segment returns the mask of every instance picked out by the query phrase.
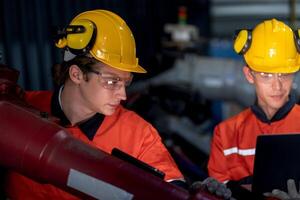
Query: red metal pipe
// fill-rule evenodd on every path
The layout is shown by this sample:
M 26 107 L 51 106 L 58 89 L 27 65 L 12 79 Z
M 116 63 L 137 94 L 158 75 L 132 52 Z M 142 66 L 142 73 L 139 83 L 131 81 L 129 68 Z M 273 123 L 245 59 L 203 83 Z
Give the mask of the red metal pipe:
M 58 126 L 46 120 L 42 120 L 37 116 L 11 103 L 2 101 L 0 104 L 0 113 L 7 113 L 0 116 L 0 151 L 2 155 L 0 161 L 1 165 L 17 171 L 35 180 L 39 180 L 40 182 L 51 183 L 67 190 L 76 188 L 66 186 L 71 175 L 72 171 L 78 172 L 105 182 L 110 183 L 132 194 L 138 199 L 152 199 L 158 196 L 162 198 L 181 199 L 188 199 L 188 193 L 183 190 L 165 182 L 160 179 L 114 157 L 98 149 L 92 147 L 76 139 Z

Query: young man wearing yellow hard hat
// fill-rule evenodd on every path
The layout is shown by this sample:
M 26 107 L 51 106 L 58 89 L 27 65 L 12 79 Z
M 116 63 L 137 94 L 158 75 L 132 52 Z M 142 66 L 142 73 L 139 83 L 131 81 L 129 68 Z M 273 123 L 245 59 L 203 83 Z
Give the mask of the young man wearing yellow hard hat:
M 120 105 L 121 101 L 126 100 L 126 88 L 132 80 L 132 72 L 139 73 L 146 73 L 145 69 L 140 66 L 136 57 L 135 41 L 131 31 L 127 25 L 118 15 L 106 10 L 93 10 L 82 13 L 75 17 L 62 35 L 57 41 L 57 46 L 66 50 L 65 59 L 58 72 L 58 80 L 61 85 L 59 89 L 53 93 L 49 91 L 42 91 L 26 92 L 26 101 L 40 110 L 49 112 L 60 119 L 60 125 L 66 127 L 73 136 L 106 152 L 110 153 L 113 148 L 118 148 L 146 163 L 164 172 L 166 181 L 184 180 L 182 175 L 162 142 L 158 132 L 147 122 L 135 113 L 126 109 Z M 17 173 L 11 172 L 8 177 L 6 184 L 7 196 L 11 199 L 77 199 L 77 198 L 51 185 L 38 183 Z
M 56 65 L 55 72 L 55 82 L 60 85 L 59 89 L 53 92 L 49 91 L 38 91 L 26 92 L 25 97 L 26 101 L 37 109 L 50 113 L 60 119 L 59 124 L 68 129 L 73 136 L 85 142 L 106 152 L 110 153 L 113 148 L 117 148 L 154 167 L 165 173 L 165 180 L 179 186 L 187 186 L 182 175 L 162 142 L 158 133 L 151 125 L 135 113 L 124 108 L 120 103 L 127 98 L 125 89 L 132 82 L 132 73 L 146 73 L 145 69 L 140 66 L 136 57 L 134 37 L 125 22 L 116 14 L 106 10 L 93 10 L 82 13 L 75 17 L 67 28 L 57 38 L 56 46 L 65 49 L 64 62 L 60 65 Z M 5 181 L 6 194 L 9 199 L 78 199 L 78 198 L 50 184 L 41 184 L 22 175 L 14 172 L 9 172 Z M 230 198 L 231 192 L 225 186 L 214 179 L 209 178 L 201 182 L 195 182 L 190 189 L 191 194 L 197 194 L 198 190 L 202 191 L 205 187 L 209 192 L 220 197 Z
M 232 181 L 238 181 L 247 183 L 247 178 L 253 174 L 253 166 L 257 136 L 263 134 L 279 134 L 298 132 L 300 131 L 300 125 L 296 120 L 300 118 L 300 108 L 296 103 L 296 98 L 290 92 L 292 87 L 294 75 L 299 69 L 300 64 L 299 49 L 299 33 L 293 31 L 284 23 L 275 19 L 267 20 L 259 24 L 252 30 L 242 30 L 238 33 L 234 43 L 234 48 L 236 52 L 243 55 L 246 65 L 243 69 L 244 76 L 255 88 L 257 99 L 255 104 L 237 115 L 219 124 L 215 129 L 211 147 L 211 151 L 208 166 L 209 175 L 222 182 Z

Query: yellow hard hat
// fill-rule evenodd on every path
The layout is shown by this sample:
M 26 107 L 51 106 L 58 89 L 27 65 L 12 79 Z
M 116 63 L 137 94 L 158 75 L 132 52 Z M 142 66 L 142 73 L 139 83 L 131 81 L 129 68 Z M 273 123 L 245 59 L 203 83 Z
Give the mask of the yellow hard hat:
M 288 26 L 282 22 L 275 19 L 264 21 L 256 26 L 253 30 L 241 30 L 238 32 L 234 42 L 234 50 L 238 53 L 244 55 L 244 59 L 247 64 L 252 70 L 260 72 L 277 73 L 293 73 L 299 70 L 300 62 L 299 51 L 300 53 L 299 36 L 299 32 L 298 30 L 293 33 L 292 29 Z
M 88 53 L 98 60 L 114 68 L 124 71 L 142 73 L 146 73 L 146 70 L 138 64 L 138 59 L 136 56 L 136 48 L 134 36 L 124 20 L 119 16 L 112 12 L 105 10 L 90 10 L 82 13 L 75 17 L 65 31 L 66 37 L 61 38 L 56 42 L 56 46 L 60 48 L 66 48 L 74 54 L 76 55 L 80 55 Z

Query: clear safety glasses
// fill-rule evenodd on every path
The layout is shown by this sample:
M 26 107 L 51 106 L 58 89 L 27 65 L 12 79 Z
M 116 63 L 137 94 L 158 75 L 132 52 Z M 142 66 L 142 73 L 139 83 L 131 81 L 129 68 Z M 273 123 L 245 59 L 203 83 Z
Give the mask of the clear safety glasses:
M 132 73 L 128 79 L 123 79 L 117 76 L 115 76 L 111 74 L 107 74 L 94 70 L 91 69 L 87 71 L 94 73 L 98 76 L 98 79 L 102 86 L 106 89 L 113 90 L 117 90 L 121 88 L 123 86 L 127 87 L 131 84 L 133 77 Z
M 293 80 L 293 78 L 295 73 L 272 73 L 258 72 L 251 70 L 251 74 L 259 80 L 260 80 L 265 83 L 271 83 L 276 77 L 279 81 L 284 82 Z

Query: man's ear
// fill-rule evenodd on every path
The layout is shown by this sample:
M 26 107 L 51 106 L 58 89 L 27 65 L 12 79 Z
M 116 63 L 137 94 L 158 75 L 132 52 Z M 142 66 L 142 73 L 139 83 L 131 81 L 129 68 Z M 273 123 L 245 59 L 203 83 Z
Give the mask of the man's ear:
M 254 82 L 254 78 L 252 72 L 251 74 L 251 69 L 249 67 L 245 66 L 243 68 L 243 72 L 245 77 L 250 84 L 253 84 Z
M 83 79 L 83 73 L 80 68 L 76 65 L 71 65 L 69 69 L 69 74 L 70 80 L 77 84 L 80 84 Z

